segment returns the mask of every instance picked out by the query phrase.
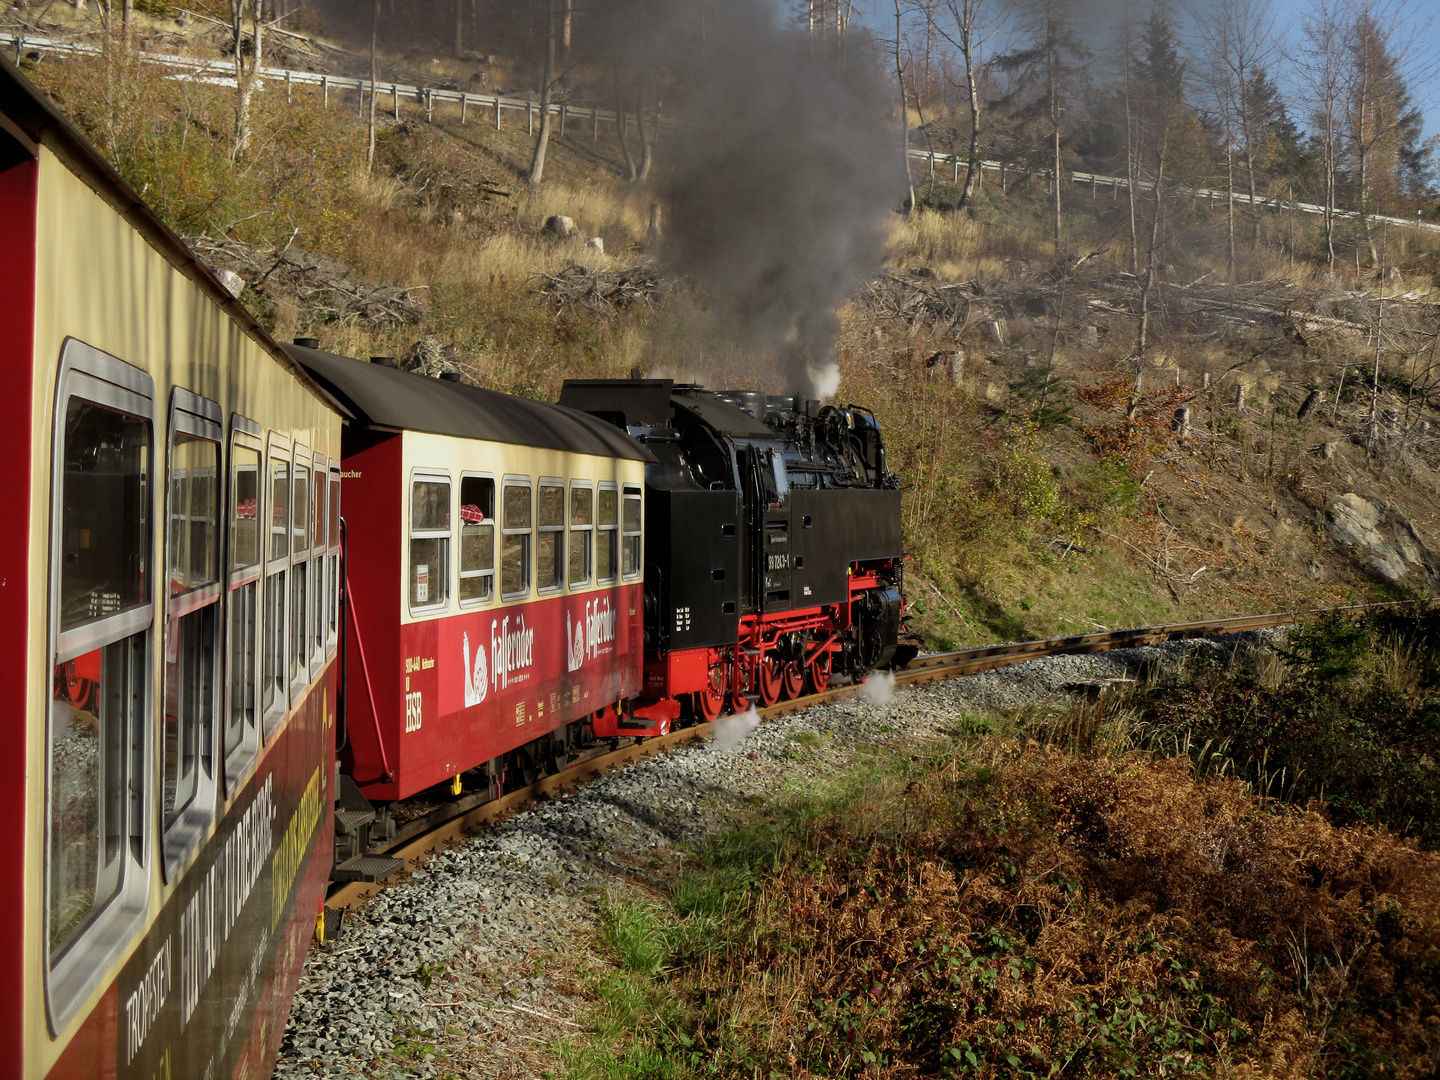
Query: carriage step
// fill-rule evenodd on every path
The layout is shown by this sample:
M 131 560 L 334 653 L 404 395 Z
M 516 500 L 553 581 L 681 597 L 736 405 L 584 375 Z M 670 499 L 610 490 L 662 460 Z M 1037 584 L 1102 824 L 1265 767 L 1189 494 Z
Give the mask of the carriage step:
M 353 810 L 337 809 L 335 813 L 335 822 L 337 831 L 343 835 L 348 835 L 354 832 L 360 827 L 374 822 L 376 818 L 375 812 L 371 810 Z
M 335 866 L 331 880 L 340 881 L 352 881 L 375 882 L 382 881 L 404 868 L 404 861 L 381 855 L 364 855 L 349 859 Z

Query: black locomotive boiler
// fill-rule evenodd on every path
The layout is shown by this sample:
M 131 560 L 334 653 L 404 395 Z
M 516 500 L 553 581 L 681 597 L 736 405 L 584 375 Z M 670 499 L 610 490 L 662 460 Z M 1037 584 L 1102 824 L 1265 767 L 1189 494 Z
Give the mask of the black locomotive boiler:
M 826 688 L 837 671 L 854 678 L 913 657 L 915 647 L 902 643 L 906 614 L 900 485 L 887 467 L 881 427 L 871 411 L 857 406 L 823 406 L 817 401 L 750 391 L 714 391 L 669 379 L 571 380 L 564 384 L 559 404 L 593 414 L 625 430 L 655 456 L 645 481 L 645 712 L 714 720 L 728 706 L 735 711 Z

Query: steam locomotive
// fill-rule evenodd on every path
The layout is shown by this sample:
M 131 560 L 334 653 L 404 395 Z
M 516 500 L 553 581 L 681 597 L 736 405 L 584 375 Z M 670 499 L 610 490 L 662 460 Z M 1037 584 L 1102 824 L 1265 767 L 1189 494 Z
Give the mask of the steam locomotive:
M 728 704 L 735 711 L 825 689 L 836 671 L 855 676 L 914 656 L 915 648 L 901 642 L 905 611 L 899 481 L 887 468 L 881 428 L 870 410 L 751 391 L 710 391 L 698 385 L 634 378 L 627 380 L 569 380 L 564 385 L 559 404 L 592 414 L 624 430 L 656 458 L 646 471 L 645 686 L 638 713 L 714 720 Z

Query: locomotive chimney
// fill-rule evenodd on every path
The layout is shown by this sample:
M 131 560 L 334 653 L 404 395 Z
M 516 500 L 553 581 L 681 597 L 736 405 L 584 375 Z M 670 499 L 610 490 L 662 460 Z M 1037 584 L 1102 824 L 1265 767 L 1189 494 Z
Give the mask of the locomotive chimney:
M 458 383 L 462 381 L 462 377 L 460 372 L 447 370 L 439 373 L 438 378 L 443 381 Z
M 297 346 L 312 349 L 318 349 L 320 344 L 319 339 L 314 337 L 297 337 L 293 339 L 293 344 Z
M 386 367 L 395 367 L 395 358 L 392 356 L 375 356 L 373 355 L 369 358 L 371 363 Z

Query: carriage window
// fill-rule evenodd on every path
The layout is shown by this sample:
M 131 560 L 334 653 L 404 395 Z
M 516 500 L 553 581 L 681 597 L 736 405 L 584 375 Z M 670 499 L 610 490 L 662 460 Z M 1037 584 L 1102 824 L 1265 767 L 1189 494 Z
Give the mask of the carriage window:
M 256 730 L 258 596 L 260 585 L 257 579 L 260 556 L 259 541 L 260 477 L 261 463 L 258 449 L 234 441 L 231 446 L 231 468 L 229 514 L 230 528 L 231 577 L 228 607 L 228 701 L 223 742 L 227 759 L 241 749 Z
M 289 575 L 290 598 L 289 679 L 294 688 L 302 687 L 308 679 L 308 646 L 310 567 L 307 557 L 310 544 L 310 468 L 298 459 L 309 456 L 297 450 L 297 460 L 293 469 L 293 494 L 291 506 L 291 546 L 292 560 Z
M 217 538 L 219 445 L 213 441 L 178 432 L 173 437 L 168 511 L 169 527 L 167 538 L 170 595 L 176 595 L 218 581 L 218 549 Z
M 161 802 L 167 862 L 172 863 L 186 853 L 196 837 L 171 838 L 169 831 L 187 809 L 202 802 L 202 782 L 213 776 L 212 749 L 216 708 L 219 592 L 218 585 L 218 442 L 179 429 L 194 426 L 206 431 L 210 425 L 177 410 L 172 421 L 167 537 L 170 599 L 166 626 L 164 678 L 165 682 L 161 757 Z
M 596 579 L 602 582 L 616 579 L 618 556 L 618 493 L 613 485 L 600 487 L 598 494 L 596 549 Z
M 531 484 L 527 481 L 508 481 L 504 483 L 503 502 L 501 580 L 502 598 L 513 599 L 528 594 L 530 589 L 531 516 Z
M 146 812 L 145 729 L 149 719 L 148 667 L 153 609 L 150 603 L 152 427 L 148 419 L 71 395 L 63 403 L 63 445 L 57 447 L 63 470 L 55 493 L 54 546 L 59 581 L 48 745 L 47 913 L 48 957 L 55 964 L 78 933 L 126 887 L 127 869 L 144 865 Z M 70 973 L 82 983 L 91 975 L 76 966 Z M 125 392 L 139 410 L 150 402 Z
M 622 575 L 627 578 L 638 576 L 641 570 L 642 540 L 641 526 L 642 518 L 642 499 L 638 488 L 626 487 L 623 499 Z
M 573 481 L 570 491 L 569 574 L 570 588 L 576 588 L 589 583 L 592 569 L 594 521 L 593 512 L 593 488 Z
M 487 477 L 466 476 L 461 479 L 460 508 L 460 574 L 459 595 L 462 602 L 486 602 L 494 597 L 494 480 Z
M 311 633 L 310 647 L 312 664 L 322 659 L 326 642 L 328 622 L 326 600 L 329 595 L 326 586 L 329 561 L 324 555 L 327 533 L 328 500 L 326 490 L 327 473 L 321 461 L 314 470 L 313 527 L 315 556 L 312 561 L 314 578 L 311 587 L 312 596 L 310 621 Z
M 329 558 L 329 590 L 327 608 L 329 624 L 328 642 L 332 647 L 338 640 L 340 574 L 340 476 L 338 470 L 331 468 L 329 476 L 329 543 L 331 551 Z
M 563 484 L 542 482 L 539 488 L 537 506 L 537 519 L 538 529 L 536 555 L 536 574 L 537 586 L 541 592 L 552 591 L 562 586 L 564 567 L 565 489 Z
M 271 462 L 271 541 L 269 559 L 284 559 L 288 554 L 289 506 L 289 462 L 272 457 Z
M 448 479 L 418 478 L 412 481 L 409 592 L 411 609 L 444 606 L 449 600 L 448 583 L 449 551 L 451 520 L 451 485 Z
M 286 618 L 289 599 L 287 566 L 283 562 L 289 554 L 291 485 L 289 461 L 273 456 L 270 460 L 270 502 L 268 515 L 270 540 L 268 556 L 280 564 L 270 570 L 263 583 L 261 646 L 262 668 L 262 711 L 264 718 L 264 735 L 268 738 L 284 715 L 288 704 L 287 683 Z

